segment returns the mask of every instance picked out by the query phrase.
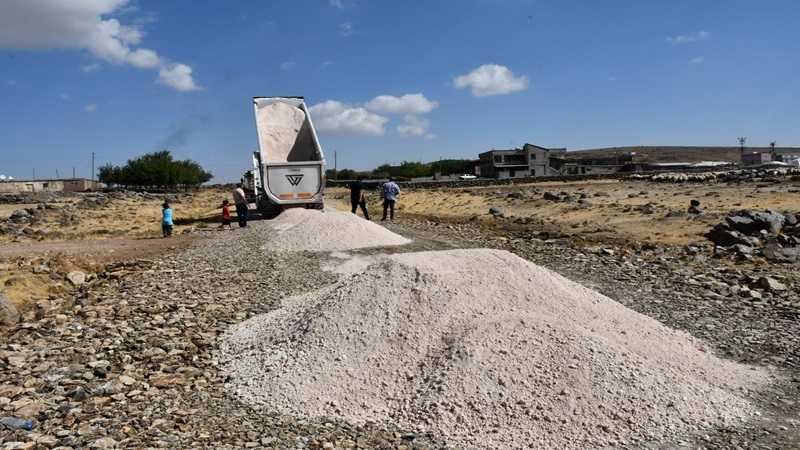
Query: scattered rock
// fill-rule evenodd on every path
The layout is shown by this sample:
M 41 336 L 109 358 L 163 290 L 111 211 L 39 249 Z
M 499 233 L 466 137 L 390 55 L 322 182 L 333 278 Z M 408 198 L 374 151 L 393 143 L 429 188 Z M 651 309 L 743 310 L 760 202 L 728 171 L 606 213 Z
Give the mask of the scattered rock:
M 81 285 L 85 283 L 87 277 L 85 273 L 81 271 L 71 271 L 67 274 L 66 278 L 71 282 L 73 286 L 77 286 Z
M 18 323 L 20 319 L 20 315 L 16 308 L 13 304 L 4 294 L 0 293 L 0 325 L 7 326 L 12 326 Z

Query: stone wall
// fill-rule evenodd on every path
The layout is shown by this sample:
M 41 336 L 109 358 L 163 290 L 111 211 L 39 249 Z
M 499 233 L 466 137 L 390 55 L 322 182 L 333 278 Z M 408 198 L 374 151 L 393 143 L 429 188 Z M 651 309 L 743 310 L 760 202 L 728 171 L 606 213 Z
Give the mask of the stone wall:
M 722 170 L 712 167 L 706 167 L 676 171 L 660 171 L 629 173 L 615 173 L 584 175 L 568 175 L 529 177 L 501 178 L 479 178 L 471 180 L 424 180 L 396 181 L 401 188 L 420 189 L 457 188 L 500 186 L 519 184 L 531 184 L 549 182 L 612 179 L 633 179 L 645 181 L 668 182 L 701 182 L 713 180 L 720 181 L 730 180 L 743 181 L 749 180 L 754 181 L 765 177 L 800 176 L 800 168 L 788 167 L 762 167 L 727 169 Z M 385 180 L 363 180 L 366 190 L 377 190 Z M 326 187 L 346 187 L 351 180 L 327 180 Z

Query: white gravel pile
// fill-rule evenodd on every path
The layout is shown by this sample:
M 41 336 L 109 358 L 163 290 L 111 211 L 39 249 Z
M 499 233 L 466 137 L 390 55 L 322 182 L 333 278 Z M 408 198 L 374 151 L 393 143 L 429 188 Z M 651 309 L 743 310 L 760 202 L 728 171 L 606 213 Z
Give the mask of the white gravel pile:
M 342 251 L 362 248 L 404 245 L 411 241 L 380 226 L 352 213 L 333 210 L 318 211 L 313 209 L 295 208 L 284 210 L 278 217 L 271 221 L 272 226 L 278 233 L 271 238 L 263 248 L 270 251 Z
M 262 158 L 266 162 L 308 161 L 314 159 L 314 153 L 315 149 L 305 113 L 300 108 L 284 103 L 278 102 L 259 109 L 256 114 L 257 127 Z
M 581 449 L 623 445 L 627 442 L 737 422 L 756 413 L 738 394 L 770 381 L 764 371 L 715 358 L 699 341 L 626 308 L 608 298 L 507 252 L 483 249 L 398 254 L 383 257 L 363 271 L 322 290 L 286 300 L 281 309 L 255 317 L 231 329 L 222 340 L 220 361 L 231 381 L 228 387 L 245 402 L 289 414 L 312 416 L 337 415 L 353 422 L 388 421 L 407 429 L 433 432 L 467 448 L 498 448 Z

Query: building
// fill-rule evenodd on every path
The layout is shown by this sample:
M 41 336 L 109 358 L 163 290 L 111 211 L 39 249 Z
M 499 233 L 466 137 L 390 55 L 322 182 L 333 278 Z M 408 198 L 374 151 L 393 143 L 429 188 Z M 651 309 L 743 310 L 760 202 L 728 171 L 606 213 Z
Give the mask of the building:
M 557 149 L 549 149 L 526 143 L 523 147 L 509 150 L 493 150 L 479 154 L 479 173 L 481 177 L 500 178 L 555 175 L 559 175 L 564 163 L 565 148 Z
M 769 163 L 774 161 L 788 163 L 792 161 L 800 159 L 800 152 L 799 150 L 791 148 L 786 151 L 774 152 L 776 151 L 764 152 L 754 152 L 742 154 L 742 163 L 745 165 L 759 165 Z
M 774 161 L 773 160 L 773 154 L 768 152 L 759 153 L 754 152 L 752 153 L 748 153 L 742 154 L 742 163 L 745 165 L 759 165 Z
M 92 181 L 84 178 L 76 178 L 72 179 L 44 180 L 10 180 L 0 181 L 0 193 L 42 192 L 52 192 L 61 191 L 82 192 L 92 190 Z M 95 188 L 99 187 L 99 183 L 95 181 Z
M 630 164 L 633 160 L 635 152 L 626 152 L 618 155 L 605 157 L 583 158 L 572 158 L 565 160 L 561 170 L 562 174 L 573 175 L 593 175 L 615 173 L 621 171 L 623 167 Z
M 776 155 L 779 159 L 779 160 L 788 164 L 793 163 L 791 162 L 800 160 L 800 152 L 794 151 L 796 152 L 783 152 Z

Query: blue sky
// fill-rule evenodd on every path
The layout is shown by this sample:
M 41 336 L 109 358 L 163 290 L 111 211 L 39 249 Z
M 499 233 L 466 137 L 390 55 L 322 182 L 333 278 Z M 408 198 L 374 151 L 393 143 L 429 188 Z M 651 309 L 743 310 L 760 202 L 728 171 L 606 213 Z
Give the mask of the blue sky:
M 725 0 L 616 1 L 576 0 L 278 0 L 226 1 L 196 0 L 1 0 L 0 5 L 0 173 L 17 179 L 91 177 L 92 165 L 120 164 L 146 153 L 168 149 L 176 159 L 191 159 L 216 175 L 212 182 L 235 182 L 247 170 L 257 140 L 251 98 L 261 96 L 304 96 L 330 168 L 364 170 L 405 161 L 429 162 L 444 158 L 476 158 L 478 153 L 530 144 L 571 150 L 636 145 L 737 146 L 743 136 L 748 146 L 800 146 L 800 2 Z

